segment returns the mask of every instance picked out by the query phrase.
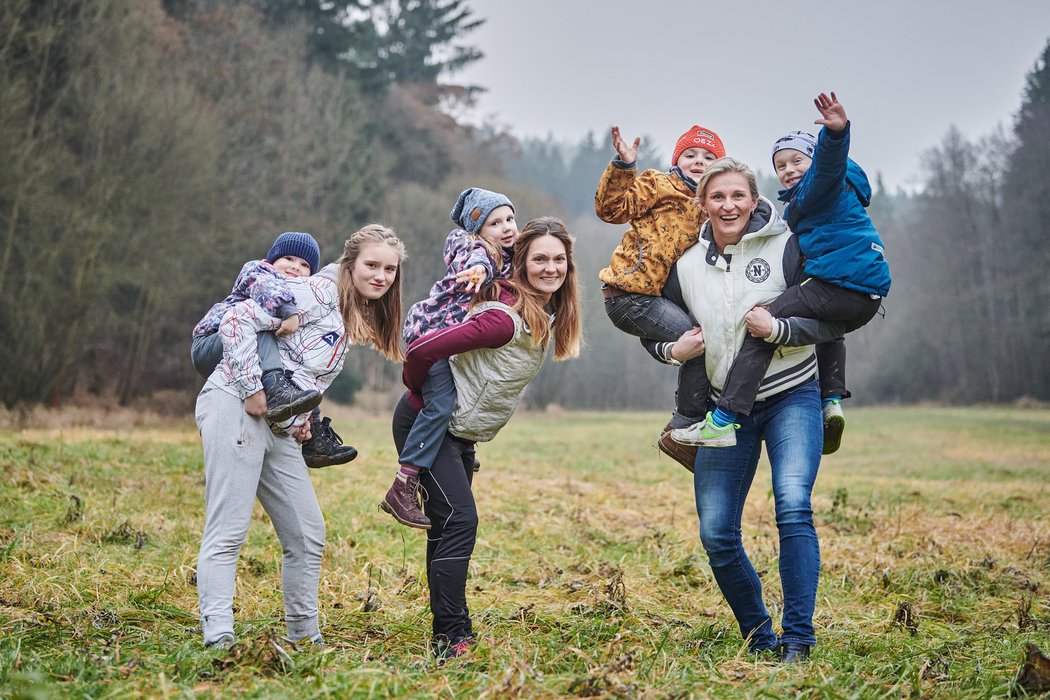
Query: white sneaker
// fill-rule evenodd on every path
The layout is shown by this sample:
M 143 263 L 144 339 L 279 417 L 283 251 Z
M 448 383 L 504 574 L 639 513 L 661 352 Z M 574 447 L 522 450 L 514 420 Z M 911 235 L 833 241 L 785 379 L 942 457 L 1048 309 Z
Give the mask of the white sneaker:
M 735 429 L 740 426 L 734 423 L 721 428 L 716 427 L 712 421 L 712 413 L 708 412 L 705 420 L 684 428 L 676 429 L 671 432 L 672 439 L 679 444 L 709 447 L 731 447 L 736 445 Z

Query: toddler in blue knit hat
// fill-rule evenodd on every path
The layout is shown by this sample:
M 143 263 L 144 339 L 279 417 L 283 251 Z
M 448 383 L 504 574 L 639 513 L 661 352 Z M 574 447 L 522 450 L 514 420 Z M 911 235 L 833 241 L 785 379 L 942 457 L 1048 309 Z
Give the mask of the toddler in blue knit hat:
M 301 321 L 292 292 L 286 281 L 310 276 L 319 270 L 320 248 L 313 236 L 304 232 L 284 232 L 277 237 L 264 259 L 246 261 L 237 277 L 230 294 L 211 308 L 194 328 L 191 349 L 191 359 L 196 370 L 205 378 L 211 375 L 223 357 L 222 339 L 217 332 L 225 315 L 238 303 L 252 299 L 267 313 L 283 321 L 275 332 L 262 332 L 257 335 L 258 353 L 263 391 L 245 398 L 245 410 L 253 415 L 263 415 L 272 423 L 283 422 L 297 415 L 314 411 L 322 399 L 320 393 L 314 389 L 302 390 L 291 381 L 281 361 L 277 338 L 297 332 Z M 316 434 L 304 446 L 304 456 L 308 465 L 313 467 L 344 463 L 356 457 L 357 451 L 349 446 L 343 446 L 337 435 L 335 441 Z

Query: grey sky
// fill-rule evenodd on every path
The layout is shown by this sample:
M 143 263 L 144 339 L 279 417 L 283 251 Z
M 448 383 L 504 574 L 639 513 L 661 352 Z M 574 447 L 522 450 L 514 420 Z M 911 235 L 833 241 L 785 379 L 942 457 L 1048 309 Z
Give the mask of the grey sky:
M 470 119 L 499 122 L 518 136 L 547 136 L 576 141 L 591 129 L 607 143 L 609 125 L 618 124 L 625 136 L 649 134 L 660 151 L 669 156 L 676 137 L 696 122 L 719 133 L 731 154 L 768 173 L 770 145 L 784 132 L 795 129 L 815 130 L 812 98 L 821 91 L 836 90 L 853 124 L 852 156 L 873 176 L 880 171 L 889 188 L 917 186 L 922 152 L 938 144 L 952 124 L 970 139 L 982 138 L 999 125 L 1009 128 L 1020 101 L 1025 78 L 1050 37 L 1050 0 L 867 0 L 863 3 L 759 0 L 673 2 L 669 0 L 528 0 L 469 0 L 475 15 L 488 21 L 468 38 L 486 57 L 453 77 L 455 82 L 480 85 L 488 89 Z

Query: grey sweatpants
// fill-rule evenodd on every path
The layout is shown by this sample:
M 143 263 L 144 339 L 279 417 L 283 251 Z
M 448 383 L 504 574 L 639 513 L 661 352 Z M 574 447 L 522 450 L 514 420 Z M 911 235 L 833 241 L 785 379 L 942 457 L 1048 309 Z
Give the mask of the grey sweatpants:
M 264 419 L 246 414 L 242 400 L 222 390 L 206 387 L 197 399 L 195 416 L 204 447 L 206 517 L 197 566 L 197 583 L 204 644 L 212 643 L 225 634 L 233 634 L 233 603 L 237 557 L 246 537 L 256 496 L 273 524 L 282 547 L 282 585 L 289 640 L 318 637 L 318 589 L 322 552 L 325 540 L 325 524 L 298 444 L 291 436 L 274 436 Z

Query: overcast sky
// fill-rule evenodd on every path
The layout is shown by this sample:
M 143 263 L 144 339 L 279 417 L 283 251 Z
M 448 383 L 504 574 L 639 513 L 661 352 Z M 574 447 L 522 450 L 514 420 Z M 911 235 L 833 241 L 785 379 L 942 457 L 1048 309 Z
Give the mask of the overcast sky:
M 695 123 L 717 131 L 731 154 L 768 173 L 770 145 L 778 137 L 791 129 L 817 130 L 812 98 L 822 91 L 835 90 L 852 123 L 852 155 L 873 177 L 881 171 L 887 186 L 912 188 L 919 183 L 920 153 L 938 144 L 952 124 L 971 140 L 985 136 L 999 125 L 1008 129 L 1019 106 L 1025 78 L 1050 37 L 1050 0 L 871 0 L 833 3 L 814 0 L 671 1 L 667 0 L 468 0 L 475 16 L 487 22 L 466 38 L 484 52 L 484 59 L 452 77 L 452 82 L 488 88 L 470 119 L 496 121 L 518 136 L 548 136 L 576 142 L 590 130 L 607 142 L 609 126 L 618 124 L 625 136 L 649 134 L 660 151 L 668 156 L 678 135 Z

